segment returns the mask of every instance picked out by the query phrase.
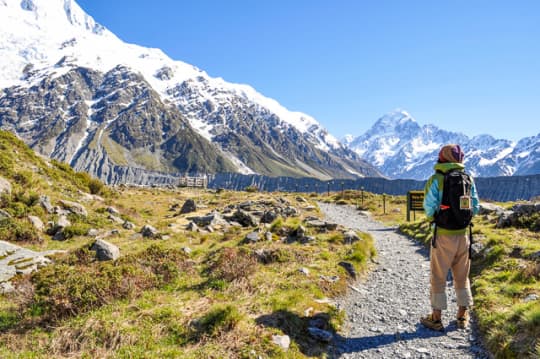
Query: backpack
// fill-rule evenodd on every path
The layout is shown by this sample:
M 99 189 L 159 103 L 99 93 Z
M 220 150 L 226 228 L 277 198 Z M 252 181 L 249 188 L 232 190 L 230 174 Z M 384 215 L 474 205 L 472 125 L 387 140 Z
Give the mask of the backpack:
M 462 171 L 458 170 L 453 170 L 443 174 L 444 176 L 442 201 L 439 210 L 435 215 L 435 221 L 436 225 L 442 228 L 451 230 L 460 229 L 464 229 L 471 224 L 472 217 L 473 217 L 471 192 L 472 184 L 472 180 L 470 176 Z

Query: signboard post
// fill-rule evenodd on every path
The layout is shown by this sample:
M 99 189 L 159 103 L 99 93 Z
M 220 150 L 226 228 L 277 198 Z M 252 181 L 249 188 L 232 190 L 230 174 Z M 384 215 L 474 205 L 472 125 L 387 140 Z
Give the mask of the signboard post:
M 422 191 L 411 191 L 407 192 L 407 221 L 410 221 L 410 212 L 413 211 L 414 220 L 416 219 L 415 216 L 415 212 L 418 211 L 423 211 L 424 192 Z

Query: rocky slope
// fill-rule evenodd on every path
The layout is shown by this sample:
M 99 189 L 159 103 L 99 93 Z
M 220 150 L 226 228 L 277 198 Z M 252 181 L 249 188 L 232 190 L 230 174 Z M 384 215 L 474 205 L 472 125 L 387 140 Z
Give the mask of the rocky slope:
M 437 158 L 438 151 L 442 145 L 449 143 L 459 143 L 466 153 L 465 162 L 468 170 L 477 177 L 485 177 L 540 174 L 540 134 L 522 139 L 516 143 L 505 139 L 496 139 L 488 135 L 481 135 L 471 138 L 461 133 L 456 133 L 444 130 L 432 125 L 421 126 L 405 111 L 397 110 L 382 117 L 364 134 L 355 138 L 347 137 L 345 141 L 348 146 L 365 159 L 376 166 L 386 175 L 392 178 L 426 179 L 433 172 L 433 165 Z
M 226 172 L 257 173 L 266 175 L 307 176 L 322 178 L 352 178 L 381 175 L 379 171 L 364 161 L 354 152 L 344 147 L 311 117 L 301 113 L 288 111 L 275 101 L 265 97 L 249 86 L 228 83 L 221 79 L 211 78 L 204 72 L 188 64 L 170 59 L 160 51 L 125 43 L 90 17 L 73 0 L 2 0 L 0 4 L 0 39 L 3 45 L 0 49 L 0 128 L 12 130 L 42 154 L 70 163 L 76 170 L 85 170 L 107 181 L 133 169 L 178 173 L 207 173 Z

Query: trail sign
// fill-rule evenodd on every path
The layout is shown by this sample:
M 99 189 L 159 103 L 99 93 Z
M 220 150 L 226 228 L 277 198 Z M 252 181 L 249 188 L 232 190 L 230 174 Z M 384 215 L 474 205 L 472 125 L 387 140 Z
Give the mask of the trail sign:
M 413 211 L 414 221 L 415 219 L 415 212 L 418 211 L 423 211 L 424 192 L 422 191 L 408 191 L 407 194 L 407 221 L 410 221 L 410 212 Z

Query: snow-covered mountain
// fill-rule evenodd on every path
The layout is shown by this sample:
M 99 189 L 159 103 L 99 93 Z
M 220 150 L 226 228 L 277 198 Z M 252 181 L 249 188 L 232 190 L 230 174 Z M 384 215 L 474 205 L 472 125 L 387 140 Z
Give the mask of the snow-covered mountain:
M 465 163 L 468 171 L 477 176 L 485 177 L 536 174 L 540 174 L 540 134 L 522 139 L 516 143 L 505 139 L 496 139 L 489 135 L 481 135 L 470 138 L 463 134 L 440 129 L 433 125 L 419 125 L 410 114 L 402 110 L 396 110 L 380 118 L 366 133 L 353 139 L 349 137 L 345 143 L 358 154 L 377 167 L 386 175 L 392 178 L 406 178 L 423 180 L 431 175 L 441 146 L 450 143 L 459 143 L 465 151 Z
M 250 86 L 229 83 L 220 78 L 213 78 L 194 66 L 171 59 L 160 50 L 125 43 L 104 27 L 97 23 L 72 0 L 0 0 L 0 127 L 14 132 L 42 154 L 68 162 L 77 169 L 88 171 L 106 180 L 119 167 L 138 168 L 168 172 L 224 172 L 257 173 L 269 175 L 310 176 L 321 178 L 349 178 L 381 175 L 378 171 L 340 143 L 313 118 L 303 113 L 289 111 L 277 102 L 260 94 Z

